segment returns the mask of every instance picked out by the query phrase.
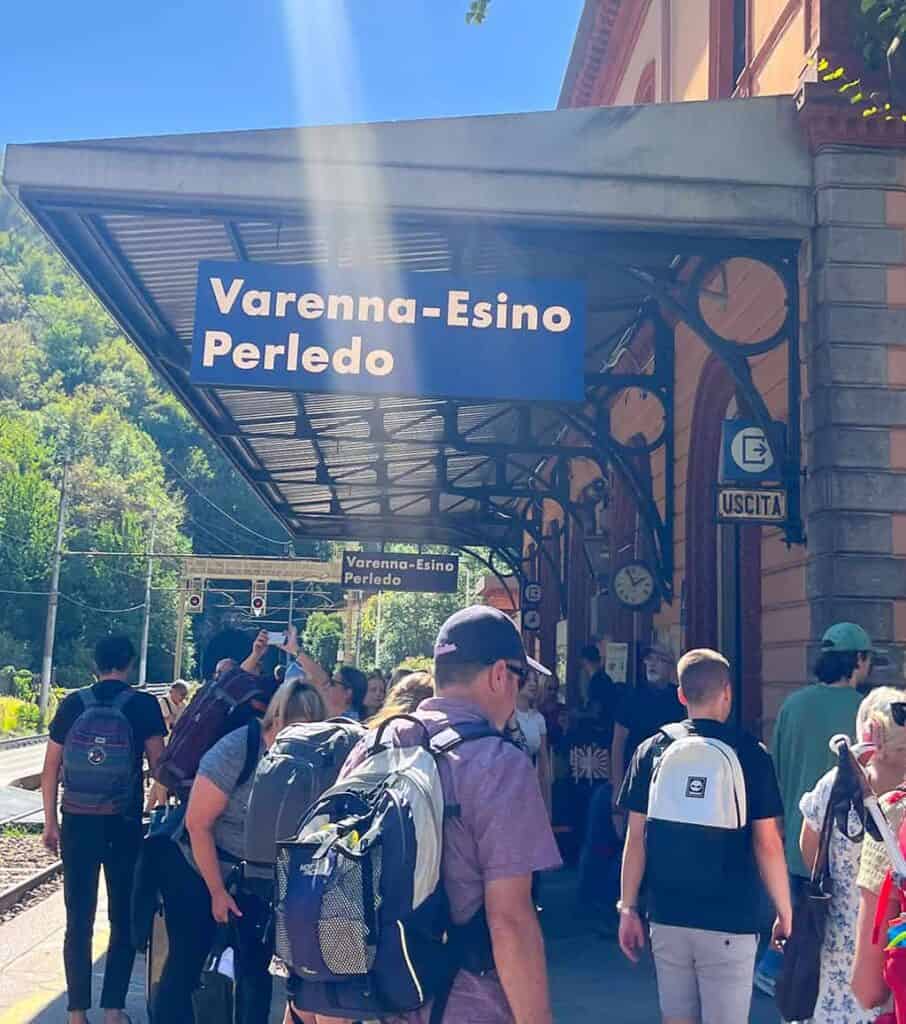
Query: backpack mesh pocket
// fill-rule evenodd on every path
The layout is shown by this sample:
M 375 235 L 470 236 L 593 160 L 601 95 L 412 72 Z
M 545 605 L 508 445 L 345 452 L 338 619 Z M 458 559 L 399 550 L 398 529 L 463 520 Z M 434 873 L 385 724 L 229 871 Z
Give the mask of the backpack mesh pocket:
M 287 896 L 289 877 L 292 870 L 292 848 L 283 847 L 278 849 L 275 867 L 275 901 L 278 908 L 285 906 Z M 292 964 L 293 957 L 288 930 L 288 921 L 285 913 L 277 912 L 275 916 L 275 944 L 276 954 L 287 964 Z
M 329 884 L 323 895 L 318 926 L 319 943 L 324 964 L 333 972 L 339 975 L 366 974 L 373 966 L 377 942 L 377 919 L 380 903 L 381 850 L 379 846 L 372 848 L 366 860 L 339 855 Z M 369 867 L 373 879 L 372 884 L 368 884 Z

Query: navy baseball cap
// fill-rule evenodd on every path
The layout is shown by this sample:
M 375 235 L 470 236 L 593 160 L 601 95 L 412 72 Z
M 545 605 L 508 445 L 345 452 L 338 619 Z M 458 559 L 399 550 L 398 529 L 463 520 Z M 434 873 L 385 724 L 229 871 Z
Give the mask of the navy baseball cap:
M 491 665 L 500 659 L 516 661 L 544 675 L 552 675 L 549 670 L 526 654 L 521 636 L 512 620 L 500 610 L 489 606 L 476 605 L 458 611 L 448 618 L 441 627 L 434 646 L 434 660 L 452 664 L 472 664 Z

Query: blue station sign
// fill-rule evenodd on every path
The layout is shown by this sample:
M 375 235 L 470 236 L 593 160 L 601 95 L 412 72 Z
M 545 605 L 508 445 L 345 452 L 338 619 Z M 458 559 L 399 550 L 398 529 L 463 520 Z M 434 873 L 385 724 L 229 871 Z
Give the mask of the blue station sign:
M 191 374 L 198 385 L 317 392 L 579 402 L 585 397 L 583 367 L 586 330 L 586 290 L 581 282 L 565 280 L 505 279 L 490 275 L 463 278 L 440 273 L 398 274 L 378 268 L 342 270 L 246 262 L 203 261 L 199 263 Z

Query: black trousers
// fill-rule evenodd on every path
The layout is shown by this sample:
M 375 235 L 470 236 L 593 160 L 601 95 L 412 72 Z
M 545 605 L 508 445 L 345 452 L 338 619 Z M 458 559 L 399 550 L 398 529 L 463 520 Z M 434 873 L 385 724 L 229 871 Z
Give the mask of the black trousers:
M 169 951 L 151 1011 L 152 1024 L 195 1024 L 191 997 L 199 982 L 202 969 L 211 948 L 216 926 L 211 913 L 210 895 L 202 877 L 190 866 L 177 843 L 168 843 L 162 852 L 161 883 L 169 947 Z M 256 896 L 240 892 L 235 898 L 243 915 L 236 923 L 237 935 L 234 969 L 236 984 L 236 1024 L 268 1024 L 273 980 L 268 971 L 274 948 L 269 906 Z
M 107 890 L 110 933 L 100 1005 L 107 1010 L 124 1008 L 135 956 L 130 934 L 130 904 L 134 870 L 142 840 L 141 823 L 118 816 L 64 814 L 62 818 L 61 841 L 66 917 L 64 956 L 69 1010 L 88 1010 L 91 1006 L 92 958 L 91 947 L 96 910 L 100 868 L 102 864 Z

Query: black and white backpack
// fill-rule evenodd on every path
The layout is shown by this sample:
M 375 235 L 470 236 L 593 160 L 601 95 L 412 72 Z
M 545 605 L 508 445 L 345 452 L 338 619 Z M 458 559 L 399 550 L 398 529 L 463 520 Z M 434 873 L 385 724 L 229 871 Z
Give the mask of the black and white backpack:
M 442 1004 L 458 969 L 480 973 L 494 967 L 483 909 L 468 924 L 453 928 L 441 876 L 444 820 L 458 815 L 459 807 L 446 799 L 438 761 L 464 743 L 492 737 L 507 743 L 503 735 L 484 722 L 450 726 L 431 737 L 419 719 L 411 720 L 419 729 L 414 746 L 382 741 L 389 719 L 370 737 L 363 761 L 317 800 L 303 820 L 295 837 L 277 843 L 275 910 L 276 952 L 290 970 L 289 988 L 296 1009 L 350 1019 L 385 1017 L 415 1010 L 432 998 Z
M 646 881 L 654 888 L 655 896 L 661 890 L 690 889 L 719 882 L 729 868 L 738 864 L 745 847 L 749 823 L 745 780 L 737 749 L 724 741 L 690 731 L 691 723 L 683 722 L 661 728 L 649 792 L 646 834 Z

